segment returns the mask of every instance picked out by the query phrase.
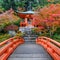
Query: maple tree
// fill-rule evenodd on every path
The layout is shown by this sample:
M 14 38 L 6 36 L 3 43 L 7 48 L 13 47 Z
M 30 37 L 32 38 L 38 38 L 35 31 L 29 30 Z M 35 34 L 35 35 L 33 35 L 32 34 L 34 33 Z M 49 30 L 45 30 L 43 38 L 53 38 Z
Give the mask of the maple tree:
M 39 10 L 39 14 L 37 14 L 33 15 L 33 21 L 32 22 L 34 26 L 36 26 L 41 27 L 41 26 L 45 28 L 45 31 L 48 31 L 50 34 L 50 36 L 53 35 L 53 34 L 57 29 L 58 28 L 60 27 L 60 4 L 51 4 L 51 5 L 43 7 L 43 8 Z M 44 31 L 44 30 L 43 29 L 43 31 Z
M 9 11 L 4 12 L 6 13 L 0 14 L 0 30 L 1 32 L 3 28 L 4 29 L 7 25 L 13 24 L 17 25 L 19 21 L 20 24 L 20 19 L 16 14 L 15 16 L 14 11 L 9 10 Z

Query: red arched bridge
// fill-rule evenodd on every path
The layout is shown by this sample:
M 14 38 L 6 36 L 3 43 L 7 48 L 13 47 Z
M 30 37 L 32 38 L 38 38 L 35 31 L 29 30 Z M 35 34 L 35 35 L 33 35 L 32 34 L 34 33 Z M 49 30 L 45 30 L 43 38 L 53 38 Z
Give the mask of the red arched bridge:
M 37 43 L 26 43 L 24 39 L 22 38 L 13 38 L 15 37 L 11 38 L 0 43 L 0 60 L 60 60 L 60 43 L 56 42 L 56 41 L 46 37 L 38 37 L 35 42 Z

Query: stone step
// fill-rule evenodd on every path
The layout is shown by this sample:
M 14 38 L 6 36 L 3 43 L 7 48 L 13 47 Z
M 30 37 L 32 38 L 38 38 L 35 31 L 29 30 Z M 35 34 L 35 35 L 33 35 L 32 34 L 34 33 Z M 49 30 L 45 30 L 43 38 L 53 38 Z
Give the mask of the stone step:
M 9 57 L 12 58 L 51 58 L 46 54 L 13 54 Z
M 30 41 L 31 42 L 36 42 L 36 40 L 24 40 L 28 42 Z
M 30 40 L 33 41 L 31 40 L 36 40 L 36 37 L 24 37 L 25 40 Z
M 35 37 L 36 38 L 38 36 L 34 36 L 28 35 L 23 37 L 30 37 L 34 38 Z
M 25 36 L 36 37 L 38 36 L 36 35 L 25 35 Z
M 24 37 L 24 39 L 36 39 L 36 37 Z
M 52 60 L 49 58 L 10 58 L 7 60 Z
M 32 43 L 36 43 L 36 40 L 25 40 L 25 44 L 27 42 L 28 44 L 28 42 Z
M 26 36 L 23 37 L 39 37 L 37 36 L 33 36 L 26 35 Z
M 26 40 L 36 40 L 36 38 L 23 38 Z
M 28 43 L 36 43 L 36 41 L 34 40 L 25 40 L 25 44 Z
M 36 42 L 25 42 L 25 44 L 36 44 Z

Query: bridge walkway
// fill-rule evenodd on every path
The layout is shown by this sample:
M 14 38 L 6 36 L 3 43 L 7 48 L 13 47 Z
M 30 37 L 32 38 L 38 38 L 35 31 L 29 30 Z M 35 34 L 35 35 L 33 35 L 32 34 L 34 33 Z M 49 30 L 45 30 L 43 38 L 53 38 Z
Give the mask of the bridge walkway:
M 31 31 L 27 29 L 25 32 L 26 33 L 25 37 L 24 35 L 25 43 L 17 47 L 15 51 L 11 54 L 13 55 L 9 55 L 11 56 L 7 59 L 10 60 L 53 60 L 51 57 L 44 48 L 40 45 L 36 44 L 36 41 L 35 41 L 37 37 L 37 35 L 31 33 Z M 27 30 L 28 30 L 28 31 L 27 32 Z

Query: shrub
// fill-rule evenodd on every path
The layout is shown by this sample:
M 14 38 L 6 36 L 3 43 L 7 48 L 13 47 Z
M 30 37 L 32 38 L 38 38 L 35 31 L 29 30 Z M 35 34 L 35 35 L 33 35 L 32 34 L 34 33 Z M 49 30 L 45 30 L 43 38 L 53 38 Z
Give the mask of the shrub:
M 9 34 L 4 34 L 0 35 L 0 42 L 1 42 L 11 37 Z
M 5 31 L 7 31 L 12 30 L 13 32 L 13 30 L 16 31 L 18 30 L 18 26 L 12 24 L 10 25 L 5 27 Z

